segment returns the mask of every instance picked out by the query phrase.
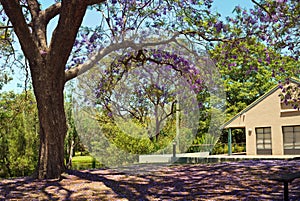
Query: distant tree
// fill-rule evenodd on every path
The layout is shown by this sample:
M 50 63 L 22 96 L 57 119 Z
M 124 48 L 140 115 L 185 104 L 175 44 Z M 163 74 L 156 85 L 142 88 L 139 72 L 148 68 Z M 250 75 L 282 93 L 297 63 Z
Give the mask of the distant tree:
M 12 92 L 7 92 L 0 95 L 0 176 L 3 177 L 24 176 L 34 173 L 38 159 L 38 149 L 39 141 L 38 134 L 39 130 L 38 125 L 38 121 L 36 103 L 32 93 L 30 92 L 19 94 L 15 94 Z
M 126 58 L 111 59 L 92 70 L 84 77 L 79 78 L 78 83 L 78 92 L 82 92 L 82 98 L 90 100 L 87 105 L 79 103 L 83 111 L 90 106 L 97 108 L 99 115 L 100 128 L 103 133 L 102 139 L 107 138 L 114 145 L 120 149 L 135 154 L 142 154 L 160 151 L 167 147 L 176 137 L 176 118 L 180 119 L 178 126 L 180 133 L 179 138 L 183 139 L 185 135 L 192 135 L 193 131 L 192 125 L 187 122 L 192 121 L 195 116 L 192 112 L 198 108 L 197 104 L 196 95 L 202 88 L 200 70 L 191 64 L 182 57 L 176 54 L 172 55 L 175 59 L 167 59 L 163 56 L 159 57 L 154 55 L 163 54 L 168 55 L 173 54 L 165 50 L 161 51 L 152 50 L 153 54 L 148 50 L 136 52 L 125 56 Z M 186 147 L 189 142 L 181 140 L 180 146 L 180 150 L 185 151 Z M 90 141 L 94 138 L 98 139 L 95 134 L 92 137 L 83 139 Z M 91 143 L 90 150 L 97 149 Z M 180 106 L 178 109 L 177 100 Z M 97 89 L 95 94 L 93 89 Z M 180 115 L 176 116 L 179 111 Z M 109 154 L 105 155 L 106 159 Z M 101 146 L 98 142 L 97 146 Z
M 233 43 L 219 44 L 215 49 L 210 51 L 210 54 L 220 72 L 224 84 L 226 95 L 226 115 L 228 120 L 245 108 L 276 85 L 280 83 L 284 83 L 288 78 L 300 76 L 294 72 L 300 62 L 295 60 L 290 57 L 281 55 L 275 51 L 272 47 L 268 47 L 254 39 L 246 39 L 248 40 L 236 42 L 234 40 Z M 234 142 L 245 142 L 245 138 L 243 130 L 237 129 L 232 132 Z M 227 141 L 227 134 L 224 132 L 220 139 L 221 142 L 226 143 Z
M 72 92 L 69 92 L 71 93 L 66 95 L 67 97 L 65 103 L 66 115 L 67 119 L 67 123 L 68 129 L 65 141 L 65 155 L 67 169 L 72 167 L 72 160 L 73 156 L 75 156 L 76 147 L 81 143 L 79 138 L 78 133 L 76 129 L 73 111 L 73 99 Z
M 274 51 L 272 47 L 268 47 L 258 42 L 254 39 L 248 41 L 239 41 L 237 45 L 236 42 L 223 44 L 219 44 L 214 50 L 210 51 L 211 58 L 215 61 L 223 81 L 226 93 L 226 113 L 228 118 L 231 118 L 262 95 L 279 82 L 284 82 L 286 78 L 297 76 L 294 71 L 300 63 L 287 56 L 283 56 Z
M 198 69 L 193 66 L 189 66 L 190 64 L 182 58 L 178 57 L 176 61 L 166 60 L 155 61 L 155 54 L 164 54 L 163 52 L 159 52 L 154 51 L 154 53 L 148 53 L 143 55 L 143 59 L 132 64 L 129 64 L 129 61 L 125 59 L 126 63 L 113 64 L 109 67 L 103 69 L 103 71 L 109 72 L 110 76 L 100 73 L 101 77 L 98 82 L 100 86 L 96 96 L 99 100 L 96 102 L 100 105 L 112 115 L 124 119 L 131 119 L 143 126 L 147 131 L 149 138 L 153 141 L 158 141 L 161 129 L 167 120 L 175 117 L 177 109 L 177 101 L 182 102 L 182 108 L 185 110 L 183 102 L 192 104 L 192 98 L 191 91 L 196 90 L 197 93 L 201 90 L 202 86 L 201 80 L 199 79 L 201 75 L 197 73 Z M 197 104 L 195 99 L 193 104 Z M 148 59 L 147 55 L 151 55 Z M 192 108 L 192 105 L 187 106 Z M 121 65 L 118 67 L 115 65 Z M 190 73 L 190 71 L 195 73 Z

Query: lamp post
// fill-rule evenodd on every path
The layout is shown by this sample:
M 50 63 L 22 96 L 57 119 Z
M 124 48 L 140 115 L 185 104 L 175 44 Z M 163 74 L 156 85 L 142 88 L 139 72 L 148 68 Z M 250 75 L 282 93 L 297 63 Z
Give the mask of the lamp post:
M 176 158 L 176 143 L 177 145 L 176 141 L 173 141 L 173 157 Z
M 179 103 L 179 98 L 177 94 L 176 101 L 176 113 L 175 111 L 176 117 L 176 138 L 175 140 L 178 147 L 177 147 L 180 154 L 179 143 L 180 127 L 180 114 L 179 110 L 180 112 Z
M 175 140 L 174 140 L 172 144 L 173 146 L 173 154 L 171 158 L 171 162 L 175 162 L 176 160 L 176 144 L 177 144 Z

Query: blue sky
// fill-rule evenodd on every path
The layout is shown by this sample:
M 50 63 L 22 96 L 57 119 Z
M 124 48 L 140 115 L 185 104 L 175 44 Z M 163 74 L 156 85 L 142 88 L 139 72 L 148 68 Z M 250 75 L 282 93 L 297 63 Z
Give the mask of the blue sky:
M 235 6 L 239 5 L 242 7 L 246 7 L 248 8 L 252 6 L 252 4 L 250 0 L 214 0 L 213 6 L 213 10 L 217 11 L 223 16 L 221 17 L 225 16 L 232 15 L 232 12 Z M 6 91 L 13 90 L 17 92 L 21 92 L 22 88 L 16 86 L 20 85 L 24 86 L 24 80 L 21 80 L 23 76 L 19 73 L 20 69 L 16 69 L 16 72 L 13 80 L 11 81 L 3 87 L 2 91 Z M 84 26 L 85 25 L 95 25 L 96 22 L 99 18 L 94 14 L 88 11 L 83 21 Z M 51 28 L 55 27 L 56 22 L 54 21 L 56 20 L 52 20 L 48 26 L 50 30 L 47 31 L 51 33 Z M 46 0 L 40 2 L 44 5 L 43 9 L 50 5 L 49 0 L 45 1 Z
M 251 0 L 214 0 L 213 7 L 213 9 L 217 11 L 224 16 L 232 15 L 232 12 L 235 7 L 235 6 L 239 5 L 243 8 L 249 8 L 253 6 L 253 3 L 251 3 Z

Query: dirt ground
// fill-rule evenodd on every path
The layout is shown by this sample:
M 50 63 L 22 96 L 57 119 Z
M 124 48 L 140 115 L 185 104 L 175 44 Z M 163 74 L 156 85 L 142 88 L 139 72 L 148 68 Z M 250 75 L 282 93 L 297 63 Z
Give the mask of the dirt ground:
M 133 166 L 121 169 L 99 169 L 79 171 L 71 170 L 64 174 L 60 180 L 46 180 L 40 181 L 29 178 L 30 177 L 0 180 L 0 200 L 25 200 L 27 201 L 36 200 L 107 200 L 111 201 L 118 200 L 146 201 L 171 200 L 261 200 L 283 200 L 283 184 L 269 179 L 271 177 L 293 172 L 300 171 L 300 160 L 246 160 L 239 162 L 227 162 L 211 164 L 163 165 L 145 165 Z M 289 192 L 290 200 L 300 200 L 300 179 L 295 179 L 289 186 Z

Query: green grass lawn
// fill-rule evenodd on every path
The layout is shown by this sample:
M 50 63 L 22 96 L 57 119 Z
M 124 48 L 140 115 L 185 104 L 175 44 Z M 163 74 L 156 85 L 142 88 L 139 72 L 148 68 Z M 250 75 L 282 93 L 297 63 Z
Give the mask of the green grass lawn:
M 99 168 L 103 167 L 103 165 L 99 163 L 96 159 L 89 155 L 84 155 L 82 156 L 78 153 L 76 153 L 72 160 L 72 169 L 80 170 L 87 169 Z
M 88 155 L 86 156 L 74 156 L 73 159 L 73 163 L 92 163 L 93 159 L 93 157 Z

